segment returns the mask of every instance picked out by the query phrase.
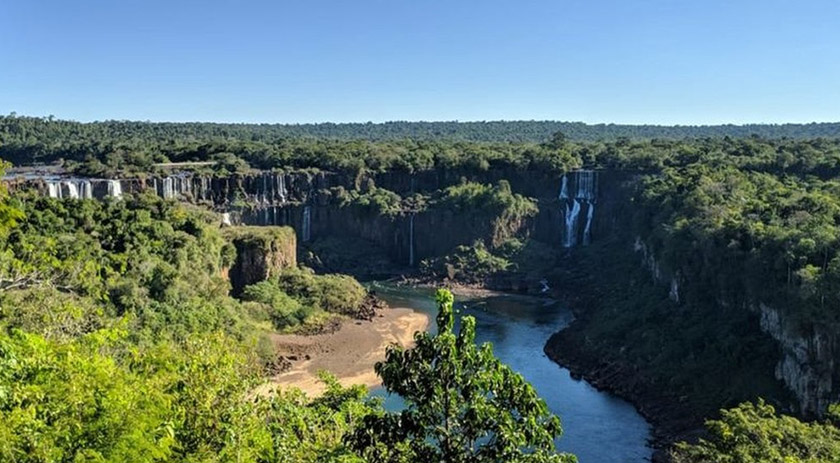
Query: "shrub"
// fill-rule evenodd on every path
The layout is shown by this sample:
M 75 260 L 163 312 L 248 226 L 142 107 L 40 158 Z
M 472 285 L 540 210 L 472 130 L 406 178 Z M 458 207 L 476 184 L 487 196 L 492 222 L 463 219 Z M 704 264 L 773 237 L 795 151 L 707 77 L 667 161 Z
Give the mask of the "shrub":
M 275 281 L 266 280 L 246 287 L 242 296 L 243 300 L 260 303 L 266 306 L 268 315 L 274 327 L 279 330 L 297 325 L 304 321 L 313 311 L 312 306 L 305 306 L 299 301 L 286 294 L 278 285 Z

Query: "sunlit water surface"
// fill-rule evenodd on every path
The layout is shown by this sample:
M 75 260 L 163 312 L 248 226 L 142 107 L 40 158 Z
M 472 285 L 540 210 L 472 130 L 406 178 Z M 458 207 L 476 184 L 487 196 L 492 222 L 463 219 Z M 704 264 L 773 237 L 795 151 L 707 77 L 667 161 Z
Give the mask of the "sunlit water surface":
M 495 355 L 525 377 L 545 400 L 550 410 L 561 418 L 564 432 L 557 442 L 558 450 L 574 453 L 581 463 L 632 463 L 650 461 L 651 450 L 647 445 L 651 428 L 629 403 L 594 388 L 584 381 L 572 379 L 568 370 L 551 361 L 543 352 L 544 345 L 552 334 L 568 324 L 572 318 L 570 311 L 555 303 L 539 298 L 511 295 L 500 295 L 470 299 L 456 297 L 456 307 L 459 315 L 473 315 L 477 322 L 476 342 L 491 342 Z M 393 307 L 408 307 L 432 316 L 430 331 L 434 331 L 434 317 L 436 310 L 432 290 L 401 287 L 374 282 L 370 287 Z M 385 396 L 385 407 L 394 410 L 403 406 L 399 396 L 388 395 L 382 388 L 373 391 L 373 395 Z

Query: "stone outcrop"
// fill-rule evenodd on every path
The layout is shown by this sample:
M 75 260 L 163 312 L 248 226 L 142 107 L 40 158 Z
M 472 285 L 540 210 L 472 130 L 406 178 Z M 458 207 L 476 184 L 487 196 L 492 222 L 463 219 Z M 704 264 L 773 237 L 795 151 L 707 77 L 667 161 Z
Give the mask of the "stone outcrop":
M 288 227 L 260 227 L 239 226 L 226 228 L 223 233 L 236 249 L 236 258 L 228 273 L 234 295 L 239 295 L 246 286 L 265 280 L 279 273 L 285 269 L 296 267 L 297 263 L 296 252 L 296 237 L 294 231 Z
M 820 415 L 825 412 L 829 404 L 838 400 L 838 395 L 833 385 L 837 384 L 835 358 L 838 354 L 836 335 L 830 330 L 818 326 L 801 327 L 779 311 L 761 302 L 758 306 L 760 317 L 760 323 L 762 330 L 771 336 L 781 347 L 782 355 L 776 366 L 775 373 L 776 378 L 784 382 L 797 398 L 802 412 L 807 415 Z

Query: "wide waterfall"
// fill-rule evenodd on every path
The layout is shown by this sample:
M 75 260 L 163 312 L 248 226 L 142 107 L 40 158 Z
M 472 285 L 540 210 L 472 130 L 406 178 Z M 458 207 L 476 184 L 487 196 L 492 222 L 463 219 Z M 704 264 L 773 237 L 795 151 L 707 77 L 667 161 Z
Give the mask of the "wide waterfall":
M 64 180 L 47 180 L 47 192 L 49 197 L 61 199 L 63 198 L 84 199 L 93 199 L 93 189 L 91 181 L 86 179 L 66 179 Z
M 125 195 L 147 192 L 165 199 L 209 202 L 217 210 L 231 212 L 223 222 L 252 225 L 284 225 L 296 228 L 302 241 L 310 241 L 312 236 L 312 206 L 317 196 L 313 184 L 317 181 L 320 188 L 328 188 L 323 177 L 314 177 L 308 173 L 290 173 L 283 171 L 265 171 L 256 173 L 221 177 L 188 172 L 179 172 L 163 176 L 152 176 L 145 178 L 108 179 L 102 178 L 80 178 L 67 175 L 44 174 L 3 176 L 2 182 L 16 182 L 35 189 L 43 194 L 56 199 L 103 199 L 107 197 L 121 198 Z M 413 265 L 415 261 L 413 243 L 409 259 Z M 294 187 L 307 186 L 305 190 L 297 191 Z
M 580 170 L 568 173 L 562 177 L 559 198 L 563 206 L 563 233 L 562 240 L 563 246 L 568 248 L 573 247 L 580 243 L 586 245 L 591 242 L 591 233 L 597 195 L 597 177 L 596 172 L 589 170 Z M 586 219 L 581 230 L 579 216 L 585 208 Z M 571 190 L 574 194 L 570 195 Z
M 316 180 L 323 183 L 323 177 L 314 177 L 308 173 L 293 174 L 281 171 L 265 171 L 257 173 L 216 177 L 212 175 L 187 172 L 180 172 L 162 176 L 152 176 L 145 178 L 108 179 L 100 178 L 78 178 L 62 175 L 20 174 L 4 176 L 1 181 L 32 187 L 53 198 L 101 199 L 110 196 L 119 198 L 128 193 L 137 193 L 148 191 L 165 199 L 180 199 L 190 201 L 209 201 L 215 206 L 225 206 L 240 202 L 259 207 L 269 207 L 283 206 L 293 202 L 309 202 L 312 190 L 312 183 Z M 292 185 L 307 185 L 309 193 L 290 191 Z

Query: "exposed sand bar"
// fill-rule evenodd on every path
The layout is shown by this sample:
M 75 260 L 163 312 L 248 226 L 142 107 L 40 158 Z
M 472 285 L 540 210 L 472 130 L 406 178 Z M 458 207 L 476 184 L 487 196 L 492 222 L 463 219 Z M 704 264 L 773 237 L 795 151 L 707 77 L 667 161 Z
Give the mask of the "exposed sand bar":
M 379 311 L 372 322 L 347 320 L 336 333 L 310 336 L 292 335 L 278 335 L 274 338 L 276 349 L 281 355 L 298 357 L 290 369 L 271 378 L 270 382 L 258 387 L 257 394 L 267 394 L 277 387 L 297 387 L 310 396 L 317 396 L 323 392 L 324 386 L 318 379 L 318 371 L 325 370 L 334 374 L 342 385 L 362 384 L 368 387 L 380 386 L 380 381 L 374 370 L 375 363 L 384 359 L 387 346 L 395 343 L 407 347 L 413 345 L 414 332 L 426 330 L 429 324 L 429 316 L 406 308 L 395 308 Z

